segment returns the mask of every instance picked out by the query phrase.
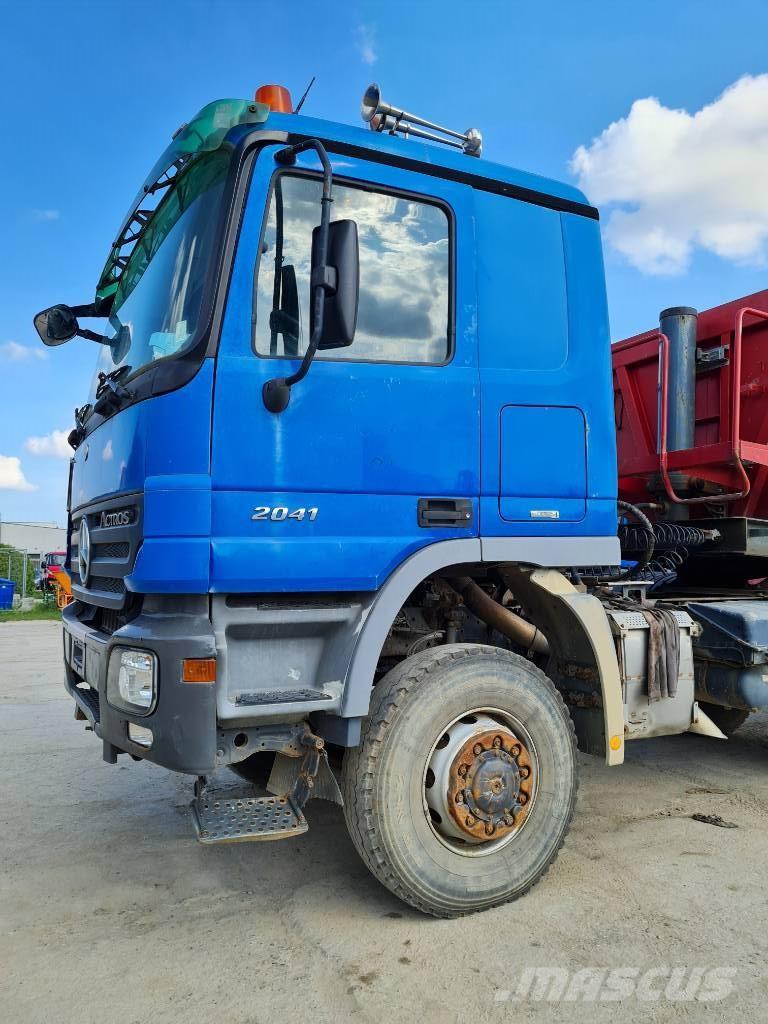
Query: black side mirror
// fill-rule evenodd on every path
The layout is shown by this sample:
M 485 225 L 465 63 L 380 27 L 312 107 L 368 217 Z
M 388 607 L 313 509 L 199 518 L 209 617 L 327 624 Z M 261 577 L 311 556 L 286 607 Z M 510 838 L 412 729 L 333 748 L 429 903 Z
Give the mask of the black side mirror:
M 359 248 L 357 226 L 353 220 L 340 220 L 329 223 L 326 265 L 326 288 L 321 335 L 317 347 L 320 351 L 346 347 L 352 344 L 355 334 L 359 300 Z M 313 229 L 312 244 L 312 283 L 322 271 L 320 265 L 320 227 Z
M 93 303 L 72 307 L 62 303 L 48 308 L 35 315 L 33 323 L 40 338 L 45 345 L 51 347 L 62 345 L 77 336 L 112 346 L 115 340 L 89 330 L 80 328 L 77 317 L 103 317 L 108 315 L 111 300 L 98 300 Z
M 62 304 L 50 307 L 37 314 L 34 318 L 34 326 L 43 343 L 47 346 L 52 347 L 61 345 L 69 341 L 78 333 L 78 321 L 73 311 L 69 306 Z

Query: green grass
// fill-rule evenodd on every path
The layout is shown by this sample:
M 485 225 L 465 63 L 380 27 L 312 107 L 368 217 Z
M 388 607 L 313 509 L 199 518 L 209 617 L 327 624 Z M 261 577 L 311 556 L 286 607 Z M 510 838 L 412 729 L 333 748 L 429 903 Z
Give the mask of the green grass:
M 25 612 L 14 610 L 0 610 L 0 624 L 7 622 L 19 622 L 39 620 L 57 620 L 61 618 L 61 612 L 56 606 L 54 602 L 44 604 L 41 602 L 32 609 Z

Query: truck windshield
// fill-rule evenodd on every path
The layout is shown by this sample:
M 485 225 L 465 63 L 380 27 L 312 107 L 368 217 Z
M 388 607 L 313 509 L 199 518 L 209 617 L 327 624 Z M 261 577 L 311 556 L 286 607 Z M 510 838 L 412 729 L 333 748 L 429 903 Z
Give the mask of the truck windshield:
M 119 281 L 106 333 L 114 343 L 101 346 L 91 392 L 95 394 L 99 372 L 108 373 L 125 366 L 123 379 L 134 375 L 157 360 L 179 354 L 191 345 L 201 322 L 204 289 L 229 161 L 229 152 L 218 150 L 201 157 L 183 171 L 157 209 L 151 222 L 134 249 Z

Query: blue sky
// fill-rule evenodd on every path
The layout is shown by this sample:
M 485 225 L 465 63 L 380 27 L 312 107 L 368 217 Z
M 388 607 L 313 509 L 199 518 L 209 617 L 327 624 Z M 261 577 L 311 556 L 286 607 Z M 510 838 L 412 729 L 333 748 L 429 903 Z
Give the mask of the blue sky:
M 768 286 L 763 247 L 768 230 L 768 81 L 768 4 L 763 0 L 646 0 L 641 4 L 563 0 L 534 4 L 513 0 L 346 3 L 169 0 L 114 3 L 47 0 L 27 5 L 1 2 L 3 114 L 0 204 L 2 263 L 0 278 L 0 514 L 6 519 L 65 520 L 66 457 L 61 435 L 71 428 L 73 407 L 84 400 L 97 354 L 90 341 L 44 352 L 31 327 L 32 314 L 55 301 L 88 302 L 116 228 L 142 179 L 178 125 L 214 97 L 251 95 L 258 83 L 274 81 L 287 85 L 296 99 L 313 73 L 318 77 L 305 110 L 314 116 L 357 123 L 361 91 L 376 79 L 387 98 L 453 127 L 479 126 L 489 158 L 584 185 L 603 209 L 612 333 L 616 339 L 652 325 L 660 309 L 677 303 L 706 307 Z M 746 75 L 747 82 L 719 98 Z

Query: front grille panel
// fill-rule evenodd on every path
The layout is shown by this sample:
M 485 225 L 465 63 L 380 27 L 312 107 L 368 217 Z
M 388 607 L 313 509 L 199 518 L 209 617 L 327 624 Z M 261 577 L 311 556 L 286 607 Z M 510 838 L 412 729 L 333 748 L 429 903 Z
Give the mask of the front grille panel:
M 95 544 L 93 551 L 93 559 L 97 561 L 100 559 L 122 559 L 128 557 L 130 550 L 131 549 L 127 541 L 102 544 Z
M 125 589 L 124 580 L 120 578 L 97 576 L 91 576 L 88 585 L 89 591 L 94 591 L 113 594 L 125 594 Z
M 142 503 L 138 495 L 111 499 L 80 509 L 72 515 L 70 562 L 72 569 L 72 582 L 73 596 L 84 605 L 115 610 L 123 609 L 128 598 L 124 578 L 132 571 L 142 538 Z M 86 586 L 82 585 L 79 575 L 79 532 L 84 515 L 87 517 L 90 541 L 90 571 Z

